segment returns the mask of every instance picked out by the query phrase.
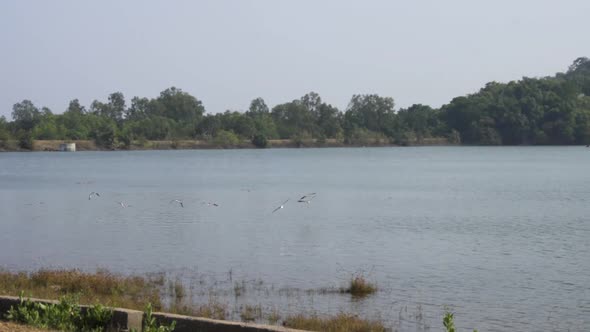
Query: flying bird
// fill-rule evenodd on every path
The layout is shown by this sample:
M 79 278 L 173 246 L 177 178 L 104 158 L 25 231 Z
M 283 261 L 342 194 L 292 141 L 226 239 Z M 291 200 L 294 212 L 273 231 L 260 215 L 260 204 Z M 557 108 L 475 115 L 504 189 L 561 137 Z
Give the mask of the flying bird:
M 303 203 L 310 203 L 313 198 L 315 198 L 316 193 L 312 193 L 302 196 L 298 201 L 298 202 Z
M 173 199 L 175 200 L 171 200 L 170 203 L 170 204 L 174 202 L 175 202 L 179 203 L 181 207 L 185 207 L 183 205 L 183 201 L 178 199 Z
M 115 203 L 118 203 L 122 208 L 126 208 L 132 206 L 130 205 L 129 205 L 122 201 L 118 201 Z
M 209 206 L 213 206 L 217 207 L 220 206 L 216 203 L 213 203 L 209 202 L 206 204 Z
M 272 213 L 274 213 L 279 210 L 284 208 L 284 205 L 291 199 L 287 199 L 287 200 L 283 202 L 280 206 L 273 210 Z
M 92 200 L 90 199 L 94 196 L 100 197 L 100 194 L 96 192 L 91 192 L 88 197 L 88 200 Z

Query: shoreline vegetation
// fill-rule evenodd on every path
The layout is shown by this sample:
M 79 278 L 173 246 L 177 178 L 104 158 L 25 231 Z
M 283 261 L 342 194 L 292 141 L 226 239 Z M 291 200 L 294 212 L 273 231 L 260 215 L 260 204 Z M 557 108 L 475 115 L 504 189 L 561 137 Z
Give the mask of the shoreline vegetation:
M 70 306 L 89 305 L 105 307 L 118 307 L 137 310 L 151 310 L 183 315 L 223 320 L 228 320 L 237 317 L 244 322 L 253 322 L 284 326 L 296 329 L 308 329 L 320 331 L 347 331 L 354 332 L 368 331 L 383 332 L 387 331 L 382 321 L 361 318 L 356 314 L 342 312 L 336 315 L 299 314 L 290 314 L 284 315 L 275 309 L 264 308 L 260 305 L 252 305 L 246 304 L 238 308 L 238 312 L 233 315 L 230 314 L 231 306 L 213 298 L 210 289 L 208 293 L 209 301 L 203 304 L 194 304 L 187 300 L 190 296 L 186 287 L 180 280 L 169 280 L 164 273 L 140 275 L 118 275 L 103 269 L 90 273 L 74 269 L 66 270 L 55 270 L 43 269 L 33 272 L 13 272 L 0 269 L 0 294 L 25 298 L 36 298 L 62 301 Z M 320 294 L 338 294 L 360 298 L 370 295 L 377 291 L 377 286 L 369 282 L 361 275 L 355 275 L 350 280 L 348 285 L 339 289 L 331 289 L 306 290 Z M 229 290 L 236 298 L 244 295 L 247 290 L 246 283 L 236 282 Z M 30 311 L 33 307 L 32 303 L 27 303 L 21 311 Z M 23 317 L 28 315 L 21 314 L 17 317 Z M 0 317 L 1 321 L 7 317 Z
M 60 144 L 67 143 L 76 143 L 76 151 L 131 151 L 154 150 L 200 150 L 223 149 L 254 149 L 258 148 L 252 142 L 245 140 L 236 143 L 226 144 L 202 140 L 161 140 L 155 141 L 141 140 L 133 141 L 127 146 L 114 146 L 108 149 L 100 146 L 93 140 L 32 140 L 30 149 L 21 148 L 18 141 L 14 140 L 10 140 L 0 142 L 0 152 L 24 152 L 59 151 Z M 375 140 L 366 142 L 363 144 L 345 144 L 343 141 L 335 139 L 328 139 L 321 141 L 314 139 L 308 139 L 297 141 L 288 139 L 268 140 L 266 148 L 326 148 L 361 147 L 393 147 L 401 145 L 392 143 L 386 140 Z M 404 146 L 444 146 L 457 145 L 449 143 L 447 139 L 443 138 L 426 138 L 420 141 L 409 142 Z
M 13 105 L 10 121 L 0 116 L 0 151 L 53 150 L 52 141 L 93 143 L 81 144 L 80 149 L 115 150 L 193 148 L 246 148 L 328 146 L 428 145 L 428 140 L 450 144 L 488 145 L 590 145 L 590 59 L 580 56 L 564 72 L 538 78 L 526 78 L 506 83 L 490 82 L 474 93 L 453 98 L 449 103 L 436 108 L 421 104 L 396 109 L 393 97 L 370 94 L 357 94 L 352 96 L 345 110 L 341 110 L 326 102 L 315 92 L 308 93 L 300 98 L 269 107 L 261 97 L 253 99 L 248 108 L 208 114 L 203 103 L 193 95 L 175 87 L 168 88 L 155 98 L 133 97 L 129 102 L 121 92 L 112 92 L 106 101 L 94 100 L 88 107 L 81 105 L 78 99 L 71 100 L 65 110 L 59 114 L 46 107 L 38 107 L 28 98 Z
M 0 295 L 19 296 L 21 304 L 11 307 L 9 311 L 0 315 L 0 324 L 4 320 L 26 325 L 7 325 L 23 331 L 37 331 L 25 327 L 30 326 L 63 331 L 86 331 L 98 332 L 106 329 L 114 308 L 134 309 L 144 312 L 144 331 L 174 331 L 175 321 L 170 325 L 162 325 L 152 317 L 152 311 L 229 321 L 238 317 L 243 322 L 252 322 L 311 331 L 338 332 L 384 332 L 394 330 L 379 319 L 366 319 L 355 313 L 342 312 L 331 315 L 320 315 L 316 313 L 289 313 L 284 315 L 276 309 L 271 309 L 258 305 L 245 304 L 239 306 L 237 315 L 231 316 L 229 305 L 216 301 L 209 290 L 209 302 L 204 304 L 195 304 L 185 300 L 191 297 L 181 281 L 168 279 L 165 273 L 158 273 L 142 275 L 119 275 L 100 268 L 95 273 L 84 272 L 76 269 L 62 270 L 41 269 L 34 272 L 14 272 L 0 269 Z M 305 291 L 320 294 L 340 294 L 340 296 L 349 296 L 355 301 L 379 291 L 377 284 L 370 283 L 362 273 L 351 276 L 348 284 L 340 288 L 323 288 Z M 447 332 L 455 331 L 453 313 L 447 309 L 442 323 Z M 236 282 L 230 291 L 237 298 L 243 295 L 247 288 L 243 282 Z M 89 306 L 87 310 L 80 310 L 81 305 Z M 48 304 L 47 300 L 58 300 Z M 261 286 L 262 282 L 258 280 L 257 285 Z

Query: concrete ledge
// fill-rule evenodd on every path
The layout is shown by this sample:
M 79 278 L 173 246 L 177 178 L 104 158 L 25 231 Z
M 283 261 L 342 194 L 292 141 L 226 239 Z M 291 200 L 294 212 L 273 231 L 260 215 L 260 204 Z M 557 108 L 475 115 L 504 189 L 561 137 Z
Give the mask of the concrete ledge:
M 11 306 L 15 306 L 19 304 L 21 302 L 20 301 L 19 297 L 11 296 L 0 296 L 0 318 L 4 319 L 4 315 L 8 312 L 11 307 Z M 34 302 L 46 303 L 57 304 L 58 302 L 59 301 L 42 299 L 30 298 L 24 298 L 30 300 Z
M 299 330 L 276 326 L 218 320 L 196 317 L 157 312 L 152 314 L 158 323 L 169 324 L 176 320 L 176 325 L 175 332 L 311 332 L 309 331 Z M 135 310 L 131 310 L 120 308 L 111 308 L 113 311 L 113 315 L 107 331 L 128 331 L 135 329 L 142 332 L 143 312 Z M 4 319 L 4 315 L 7 313 L 11 306 L 17 306 L 20 302 L 19 297 L 11 296 L 0 296 L 0 319 Z M 60 301 L 31 298 L 24 298 L 34 302 L 57 304 Z M 83 311 L 90 307 L 89 305 L 79 305 Z
M 133 329 L 138 331 L 142 331 L 143 313 L 142 311 L 132 310 L 120 308 L 113 308 L 113 315 L 110 323 L 107 330 L 122 331 L 129 331 Z M 90 307 L 88 306 L 82 306 L 85 307 Z
M 192 332 L 196 331 L 201 332 L 310 332 L 308 331 L 292 329 L 278 326 L 246 323 L 218 320 L 180 315 L 157 312 L 152 315 L 159 323 L 169 324 L 176 320 L 176 326 L 174 332 Z

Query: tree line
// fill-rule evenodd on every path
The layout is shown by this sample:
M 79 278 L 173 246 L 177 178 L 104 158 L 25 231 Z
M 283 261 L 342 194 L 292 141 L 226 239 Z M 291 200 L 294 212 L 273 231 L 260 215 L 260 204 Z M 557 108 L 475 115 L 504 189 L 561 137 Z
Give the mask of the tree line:
M 387 142 L 401 145 L 418 143 L 427 138 L 445 138 L 453 143 L 492 145 L 549 144 L 590 144 L 590 59 L 582 57 L 575 60 L 564 73 L 542 78 L 524 78 L 506 83 L 490 82 L 475 93 L 455 98 L 438 109 L 419 104 L 396 110 L 393 98 L 370 94 L 353 95 L 346 109 L 342 111 L 326 102 L 315 92 L 311 92 L 298 99 L 269 108 L 262 98 L 252 100 L 247 110 L 208 114 L 201 101 L 188 93 L 174 87 L 164 90 L 155 99 L 135 97 L 128 102 L 120 91 L 110 94 L 107 101 L 93 101 L 87 108 L 74 98 L 62 114 L 55 114 L 47 107 L 39 108 L 29 100 L 23 100 L 12 107 L 12 122 L 0 116 L 0 143 L 10 140 L 17 140 L 21 148 L 31 149 L 33 140 L 93 140 L 102 148 L 125 148 L 139 140 L 203 140 L 232 145 L 247 140 L 259 147 L 265 147 L 270 139 L 290 139 L 296 141 L 315 139 L 319 142 L 334 139 L 353 145 Z

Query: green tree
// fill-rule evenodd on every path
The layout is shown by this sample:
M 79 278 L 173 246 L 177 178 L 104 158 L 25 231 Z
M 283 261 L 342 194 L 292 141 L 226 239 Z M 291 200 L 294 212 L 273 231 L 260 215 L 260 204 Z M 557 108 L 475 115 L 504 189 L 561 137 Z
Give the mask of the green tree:
M 587 96 L 590 96 L 590 60 L 586 57 L 578 57 L 570 66 L 566 74 L 567 79 L 573 83 L 574 83 L 579 92 Z
M 202 104 L 202 102 L 191 95 L 181 90 L 174 87 L 171 87 L 161 92 L 159 97 L 155 100 L 157 104 L 152 106 L 152 111 L 158 115 L 164 116 L 179 122 L 194 124 L 198 123 L 202 117 L 205 110 Z
M 135 121 L 145 119 L 150 113 L 151 108 L 153 103 L 150 99 L 146 98 L 134 97 L 131 101 L 131 106 L 125 110 L 125 118 L 130 121 Z
M 406 109 L 400 109 L 397 115 L 399 119 L 400 125 L 403 129 L 413 132 L 416 136 L 417 140 L 420 141 L 426 137 L 432 137 L 438 135 L 444 135 L 444 131 L 440 118 L 439 112 L 426 105 L 415 104 Z
M 22 102 L 14 104 L 13 107 L 12 117 L 14 121 L 17 128 L 24 130 L 32 130 L 35 125 L 40 121 L 41 113 L 37 107 L 29 100 L 23 100 Z
M 56 118 L 56 123 L 63 128 L 64 132 L 63 136 L 67 139 L 77 140 L 84 139 L 89 139 L 91 129 L 91 119 L 97 115 L 88 114 L 84 106 L 80 105 L 78 99 L 71 100 L 65 112 L 60 116 Z
M 316 124 L 314 123 L 312 114 L 304 104 L 299 100 L 295 100 L 293 101 L 275 106 L 272 110 L 271 115 L 277 127 L 277 130 L 280 138 L 286 139 L 294 137 L 304 137 L 302 138 L 310 137 L 316 131 L 315 128 Z
M 207 114 L 197 126 L 197 133 L 204 139 L 210 139 L 216 135 L 218 131 L 222 129 L 222 120 L 220 115 L 215 115 Z
M 308 111 L 314 124 L 307 130 L 315 137 L 326 138 L 324 137 L 336 138 L 342 136 L 342 115 L 337 108 L 323 102 L 318 93 L 311 92 L 300 98 L 302 104 Z
M 91 136 L 95 141 L 98 146 L 107 149 L 111 149 L 115 148 L 116 141 L 117 129 L 116 123 L 112 119 L 104 117 L 99 117 L 93 127 L 91 132 Z
M 77 114 L 82 115 L 86 113 L 86 110 L 84 106 L 80 104 L 79 100 L 78 99 L 74 99 L 70 101 L 67 110 L 66 108 L 66 112 L 69 112 Z
M 257 98 L 251 101 L 248 111 L 244 114 L 249 117 L 253 120 L 256 135 L 261 135 L 265 137 L 270 139 L 279 137 L 276 125 L 271 115 L 268 107 L 262 98 Z
M 249 108 L 245 115 L 247 115 L 253 118 L 270 114 L 270 111 L 264 100 L 260 97 L 257 98 L 251 101 Z
M 114 121 L 118 124 L 122 124 L 124 115 L 126 113 L 125 106 L 125 102 L 124 95 L 120 92 L 115 92 L 110 94 L 108 98 L 108 103 L 103 103 L 95 99 L 91 104 L 90 108 L 92 113 L 108 118 Z
M 344 115 L 344 130 L 346 139 L 350 140 L 357 129 L 362 128 L 372 132 L 380 133 L 390 137 L 394 137 L 399 128 L 394 111 L 394 102 L 393 98 L 381 96 L 374 94 L 368 95 L 353 95 L 353 96 Z
M 6 141 L 10 139 L 11 137 L 7 121 L 5 117 L 4 116 L 0 116 L 0 141 Z

